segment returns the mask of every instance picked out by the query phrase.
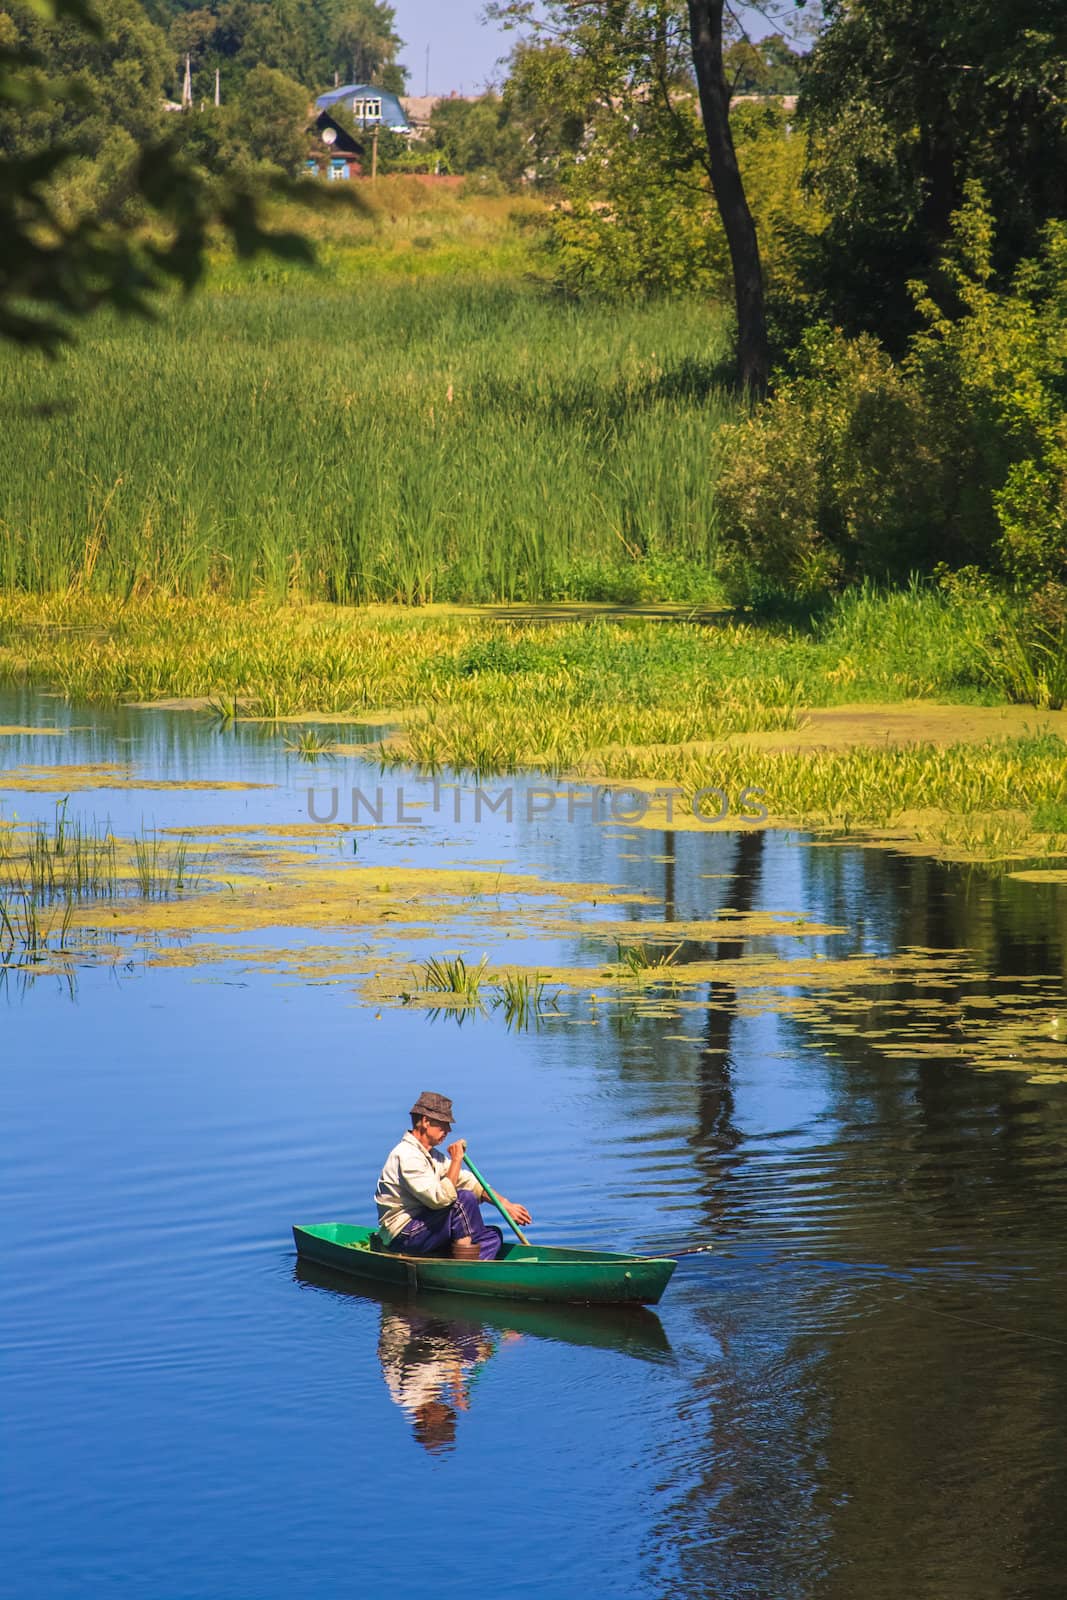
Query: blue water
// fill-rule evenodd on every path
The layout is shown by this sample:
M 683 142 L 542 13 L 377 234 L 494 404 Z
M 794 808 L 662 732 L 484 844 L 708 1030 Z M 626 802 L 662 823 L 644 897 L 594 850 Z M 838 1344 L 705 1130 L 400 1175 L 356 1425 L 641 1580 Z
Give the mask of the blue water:
M 156 968 L 141 953 L 59 974 L 1 973 L 4 1273 L 1 1281 L 5 1493 L 0 1593 L 25 1600 L 126 1596 L 147 1600 L 314 1600 L 341 1595 L 524 1597 L 911 1597 L 946 1600 L 1063 1594 L 1067 1375 L 1065 1268 L 1067 1088 L 936 1059 L 887 1057 L 859 1032 L 838 1037 L 713 984 L 680 1018 L 600 1016 L 588 1004 L 537 1031 L 508 1031 L 499 1012 L 457 1020 L 362 1003 L 355 988 L 234 961 Z M 980 949 L 986 989 L 1028 990 L 1042 1016 L 1063 992 L 1063 894 L 854 848 L 810 849 L 798 837 L 683 834 L 627 837 L 580 820 L 451 822 L 446 811 L 412 829 L 360 834 L 361 861 L 434 848 L 434 862 L 500 859 L 551 878 L 611 882 L 624 892 L 613 914 L 690 917 L 740 902 L 841 924 L 844 936 L 808 940 L 809 950 Z M 497 1187 L 530 1206 L 535 1239 L 640 1248 L 716 1246 L 682 1261 L 661 1306 L 636 1318 L 375 1298 L 324 1272 L 296 1268 L 291 1222 L 368 1218 L 376 1173 L 419 1089 L 450 1093 L 473 1155 Z M 0 725 L 53 718 L 87 730 L 58 739 L 0 740 L 3 764 L 128 760 L 132 777 L 261 781 L 255 791 L 103 790 L 71 794 L 71 814 L 111 818 L 118 829 L 302 820 L 309 771 L 260 730 L 217 731 L 193 716 L 98 712 L 15 695 L 0 699 Z M 2 790 L 0 816 L 51 816 L 57 795 Z M 401 782 L 349 761 L 315 784 Z M 889 1006 L 916 996 L 904 981 L 877 991 Z

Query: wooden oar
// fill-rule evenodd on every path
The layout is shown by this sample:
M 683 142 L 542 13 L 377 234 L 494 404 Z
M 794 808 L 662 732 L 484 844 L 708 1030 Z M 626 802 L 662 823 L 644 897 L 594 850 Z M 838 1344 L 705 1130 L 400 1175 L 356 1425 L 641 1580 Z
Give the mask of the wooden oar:
M 523 1244 L 529 1246 L 531 1242 L 514 1221 L 495 1192 L 490 1186 L 466 1153 L 463 1158 L 464 1163 L 481 1186 L 492 1203 L 503 1215 L 512 1229 Z

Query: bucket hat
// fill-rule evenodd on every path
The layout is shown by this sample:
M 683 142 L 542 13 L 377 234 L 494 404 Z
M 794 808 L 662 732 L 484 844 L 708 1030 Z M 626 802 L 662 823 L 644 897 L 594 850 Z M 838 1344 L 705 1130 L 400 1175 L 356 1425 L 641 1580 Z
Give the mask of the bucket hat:
M 447 1097 L 437 1093 L 423 1091 L 411 1109 L 410 1115 L 414 1117 L 424 1115 L 451 1128 L 454 1121 L 452 1101 Z

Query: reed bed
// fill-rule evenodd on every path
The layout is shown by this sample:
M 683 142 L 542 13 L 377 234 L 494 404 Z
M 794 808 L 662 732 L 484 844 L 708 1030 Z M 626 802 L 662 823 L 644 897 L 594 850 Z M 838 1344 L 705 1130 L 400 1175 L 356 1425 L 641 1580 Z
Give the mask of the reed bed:
M 220 269 L 204 292 L 151 328 L 100 318 L 57 365 L 24 353 L 0 353 L 0 408 L 5 424 L 5 471 L 0 491 L 0 587 L 40 593 L 266 596 L 356 603 L 667 597 L 701 600 L 714 595 L 716 437 L 737 406 L 717 380 L 727 334 L 723 314 L 699 302 L 619 308 L 566 304 L 519 277 L 399 280 L 377 274 L 354 286 L 344 278 L 341 245 L 337 264 L 299 282 L 272 278 L 270 269 Z
M 68 947 L 74 902 L 69 899 L 56 906 L 44 907 L 35 894 L 11 894 L 0 888 L 0 962 L 5 965 L 13 959 L 16 963 L 40 961 L 52 954 L 65 952 Z
M 126 603 L 77 591 L 47 598 L 0 594 L 0 675 L 48 683 L 79 700 L 196 696 L 234 716 L 274 717 L 304 713 L 371 714 L 392 725 L 377 753 L 384 766 L 413 763 L 486 776 L 533 768 L 590 779 L 651 780 L 691 792 L 711 786 L 727 790 L 733 808 L 743 788 L 760 787 L 772 816 L 833 828 L 886 827 L 928 813 L 985 819 L 972 835 L 1003 851 L 1017 837 L 1019 816 L 1037 833 L 1060 836 L 1067 827 L 1066 747 L 1054 733 L 964 744 L 923 740 L 905 748 L 763 749 L 728 742 L 731 735 L 768 729 L 787 735 L 811 708 L 865 701 L 895 701 L 920 691 L 943 700 L 988 702 L 995 698 L 984 657 L 968 649 L 966 620 L 937 595 L 848 597 L 813 630 L 733 622 L 714 627 L 632 620 L 547 623 L 533 627 L 456 613 L 366 610 L 152 596 Z M 307 742 L 327 754 L 326 734 Z
M 0 828 L 0 889 L 15 894 L 27 902 L 47 903 L 59 896 L 71 901 L 114 897 L 119 877 L 115 840 L 109 827 L 100 828 L 67 818 L 67 800 L 59 801 L 52 825 L 40 820 L 22 831 L 10 825 Z

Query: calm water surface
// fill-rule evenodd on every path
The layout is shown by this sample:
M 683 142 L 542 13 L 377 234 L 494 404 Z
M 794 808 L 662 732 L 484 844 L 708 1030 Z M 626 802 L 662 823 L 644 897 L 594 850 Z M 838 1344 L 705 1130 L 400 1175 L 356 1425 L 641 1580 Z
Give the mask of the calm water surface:
M 24 1600 L 135 1596 L 150 1600 L 315 1600 L 343 1595 L 521 1597 L 921 1597 L 926 1600 L 1062 1597 L 1067 1590 L 1066 1086 L 874 1044 L 873 1010 L 840 1033 L 712 983 L 681 1018 L 607 1014 L 584 1001 L 537 1031 L 508 1031 L 499 1012 L 464 1020 L 363 1004 L 352 986 L 231 961 L 163 969 L 133 956 L 56 975 L 0 974 L 6 1269 L 2 1278 L 6 1477 L 0 1593 Z M 1063 998 L 1065 893 L 852 847 L 813 848 L 783 834 L 631 833 L 566 820 L 453 822 L 446 811 L 424 827 L 361 834 L 360 862 L 415 852 L 435 864 L 494 858 L 562 880 L 603 881 L 656 898 L 617 909 L 655 921 L 733 909 L 789 911 L 846 929 L 827 952 L 977 951 L 982 979 L 923 991 L 949 1006 L 998 999 L 1050 1022 Z M 640 1247 L 715 1245 L 683 1261 L 660 1308 L 635 1315 L 376 1298 L 294 1260 L 291 1222 L 367 1218 L 376 1172 L 422 1087 L 451 1093 L 475 1158 L 497 1185 L 531 1207 L 536 1240 Z M 57 794 L 4 790 L 4 772 L 22 764 L 117 762 L 144 779 L 257 781 L 272 787 L 236 791 L 103 789 L 72 793 L 69 813 L 120 828 L 304 821 L 308 772 L 270 735 L 173 714 L 87 712 L 41 696 L 0 697 L 0 725 L 67 725 L 63 738 L 0 736 L 0 817 L 51 816 Z M 884 1015 L 914 1015 L 917 1043 L 932 1036 L 914 987 L 878 990 Z M 348 760 L 314 783 L 374 786 L 377 770 Z M 553 958 L 597 965 L 579 941 Z

